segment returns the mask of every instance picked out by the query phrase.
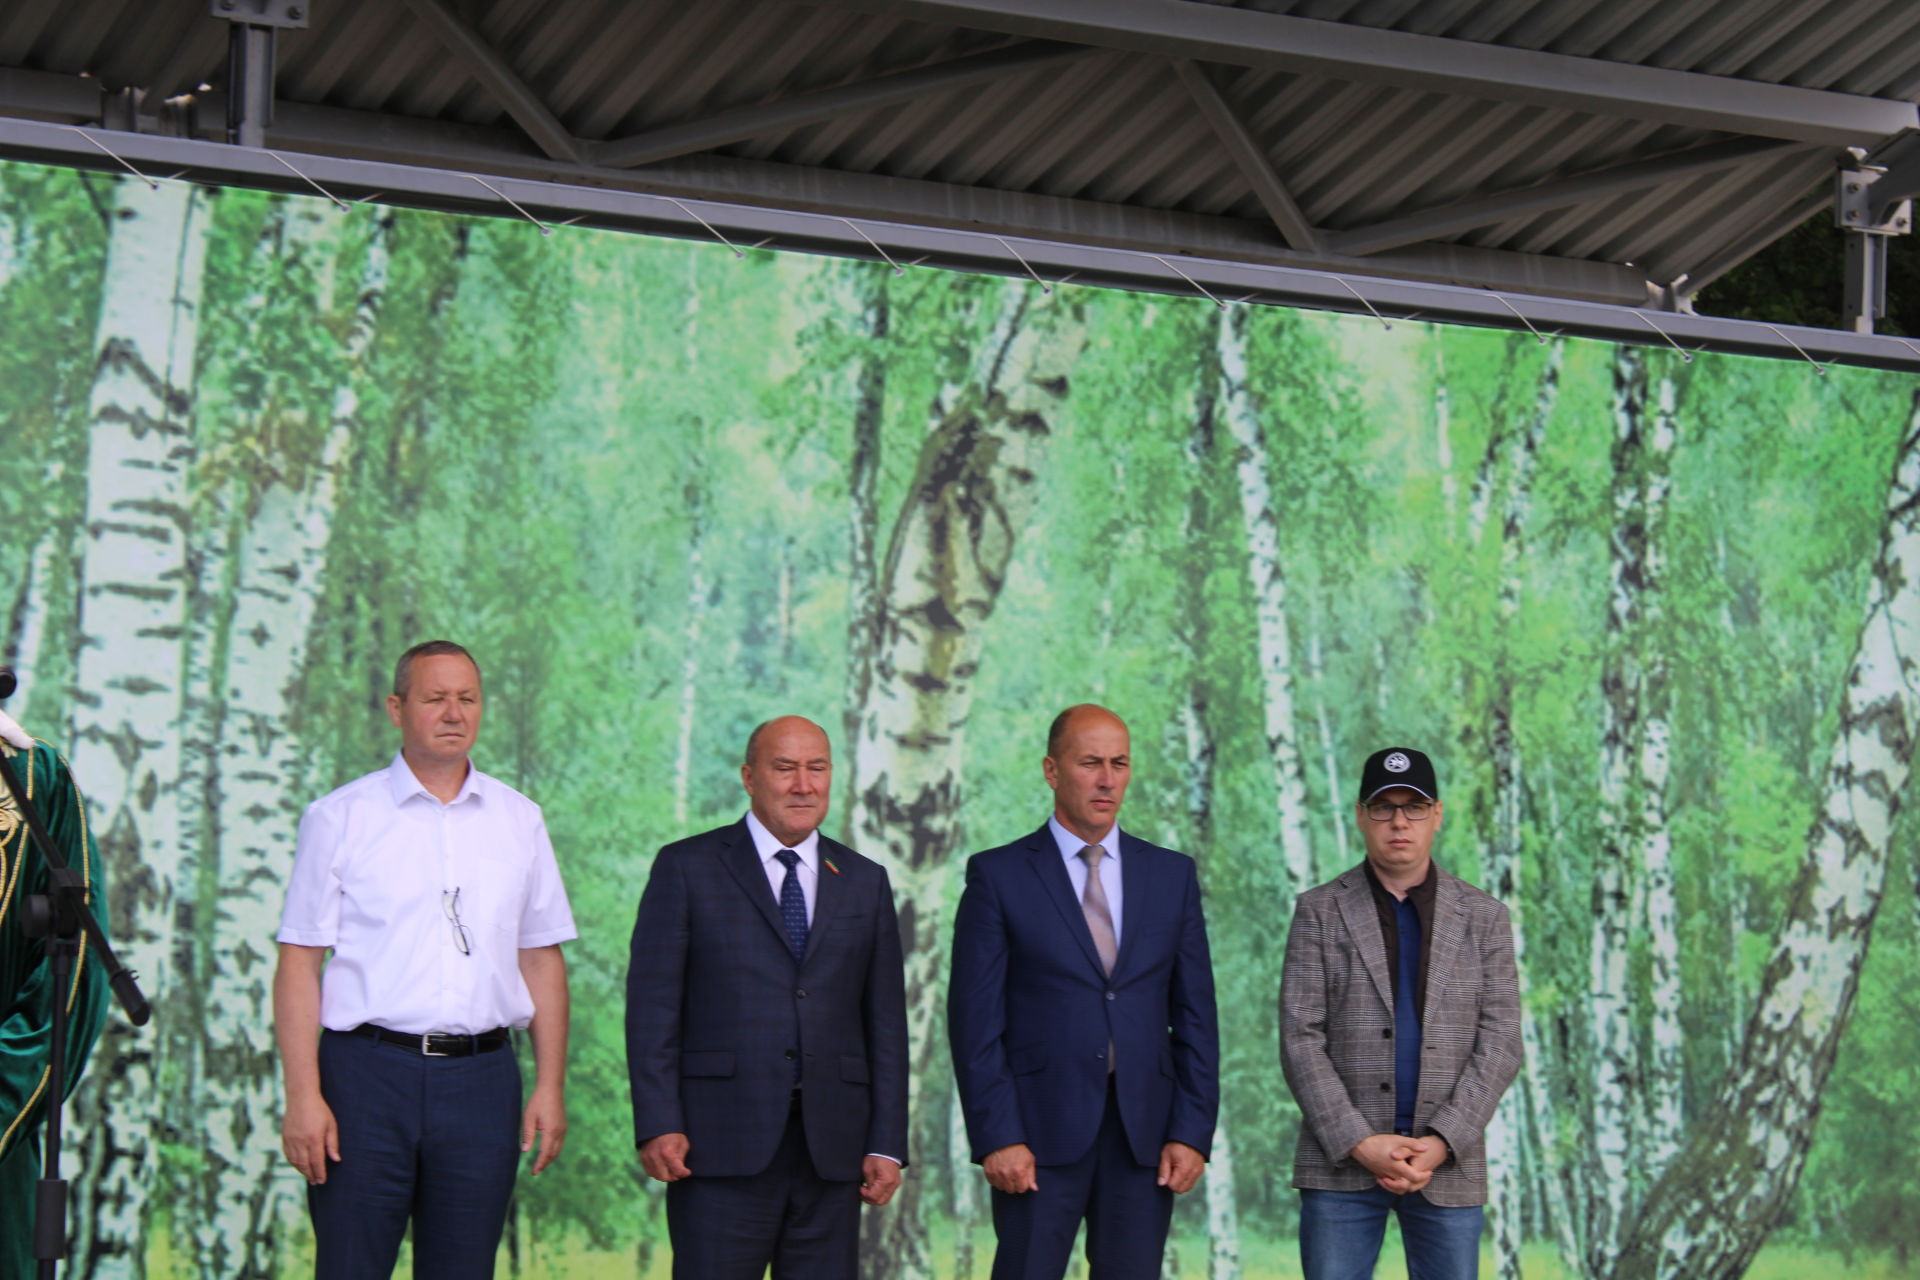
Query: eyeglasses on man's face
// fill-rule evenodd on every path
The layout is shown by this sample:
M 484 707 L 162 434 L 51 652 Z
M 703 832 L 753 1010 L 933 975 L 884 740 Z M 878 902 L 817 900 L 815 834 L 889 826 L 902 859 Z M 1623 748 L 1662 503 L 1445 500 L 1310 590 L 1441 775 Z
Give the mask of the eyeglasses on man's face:
M 1424 800 L 1402 804 L 1380 803 L 1371 803 L 1365 806 L 1368 817 L 1375 822 L 1391 822 L 1397 810 L 1410 822 L 1418 822 L 1426 820 L 1432 814 L 1434 807 L 1432 803 Z

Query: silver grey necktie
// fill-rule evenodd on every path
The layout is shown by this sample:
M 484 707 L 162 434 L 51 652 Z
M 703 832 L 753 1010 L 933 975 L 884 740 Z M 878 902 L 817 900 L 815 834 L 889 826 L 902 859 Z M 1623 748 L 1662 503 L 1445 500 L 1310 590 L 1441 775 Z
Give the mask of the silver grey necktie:
M 1112 917 L 1099 869 L 1106 850 L 1097 845 L 1086 845 L 1080 852 L 1080 856 L 1087 864 L 1087 880 L 1082 899 L 1083 912 L 1105 973 L 1111 977 L 1117 956 L 1117 947 Z

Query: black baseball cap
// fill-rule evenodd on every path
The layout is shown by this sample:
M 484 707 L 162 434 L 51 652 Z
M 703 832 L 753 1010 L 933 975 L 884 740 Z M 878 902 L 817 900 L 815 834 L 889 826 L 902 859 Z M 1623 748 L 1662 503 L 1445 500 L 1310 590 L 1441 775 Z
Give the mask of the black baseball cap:
M 1437 781 L 1432 763 L 1424 753 L 1409 747 L 1390 747 L 1375 752 L 1368 757 L 1363 767 L 1358 800 L 1363 805 L 1384 790 L 1399 787 L 1410 789 L 1434 801 L 1439 799 Z

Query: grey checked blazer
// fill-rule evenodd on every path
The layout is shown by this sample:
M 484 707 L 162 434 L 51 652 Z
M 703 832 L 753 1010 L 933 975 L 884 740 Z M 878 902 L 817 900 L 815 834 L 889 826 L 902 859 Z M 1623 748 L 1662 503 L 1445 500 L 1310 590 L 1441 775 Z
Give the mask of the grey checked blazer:
M 1359 865 L 1299 897 L 1287 942 L 1280 1000 L 1281 1055 L 1285 1076 L 1304 1116 L 1291 1185 L 1307 1189 L 1362 1190 L 1375 1186 L 1373 1176 L 1347 1154 L 1363 1137 L 1392 1131 L 1395 1103 L 1392 987 L 1377 913 L 1365 874 Z M 1426 1199 L 1441 1206 L 1472 1206 L 1486 1203 L 1484 1129 L 1521 1062 L 1521 1033 L 1516 970 L 1508 911 L 1499 901 L 1437 866 L 1414 1133 L 1440 1133 L 1453 1151 L 1425 1189 Z

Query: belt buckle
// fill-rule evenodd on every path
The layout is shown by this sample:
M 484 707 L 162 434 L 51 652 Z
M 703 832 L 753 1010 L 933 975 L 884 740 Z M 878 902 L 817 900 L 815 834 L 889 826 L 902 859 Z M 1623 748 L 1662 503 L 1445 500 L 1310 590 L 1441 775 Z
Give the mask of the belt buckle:
M 452 1056 L 451 1054 L 432 1050 L 430 1046 L 430 1040 L 433 1033 L 423 1033 L 420 1038 L 420 1051 L 423 1056 Z

